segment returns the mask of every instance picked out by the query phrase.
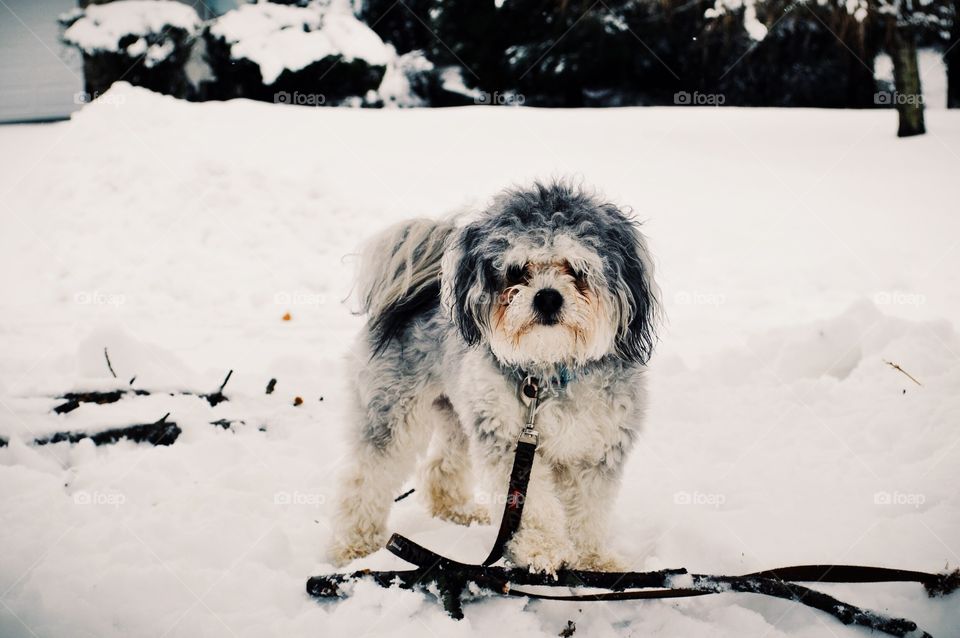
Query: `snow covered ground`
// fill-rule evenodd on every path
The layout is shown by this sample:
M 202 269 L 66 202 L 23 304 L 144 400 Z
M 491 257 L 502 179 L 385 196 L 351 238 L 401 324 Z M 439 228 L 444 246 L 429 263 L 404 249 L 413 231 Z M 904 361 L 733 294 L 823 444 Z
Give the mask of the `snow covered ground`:
M 583 636 L 865 636 L 815 611 L 781 601 L 735 594 L 680 601 L 576 604 L 499 599 L 473 604 L 457 623 L 424 595 L 360 585 L 348 601 L 318 604 L 302 591 L 308 575 L 332 571 L 324 556 L 345 419 L 341 357 L 362 323 L 342 302 L 349 292 L 353 250 L 368 234 L 405 215 L 434 215 L 484 202 L 498 188 L 535 177 L 576 174 L 644 217 L 669 318 L 650 370 L 652 403 L 646 432 L 629 464 L 612 543 L 636 569 L 685 566 L 699 572 L 740 573 L 794 563 L 846 562 L 936 571 L 960 563 L 960 343 L 954 322 L 960 311 L 960 221 L 955 182 L 960 160 L 960 113 L 928 112 L 929 135 L 898 141 L 894 112 L 660 108 L 569 111 L 489 108 L 379 112 L 285 106 L 248 102 L 189 104 L 121 85 L 62 124 L 0 128 L 0 271 L 0 437 L 11 440 L 0 456 L 0 636 L 555 635 L 572 619 Z M 844 600 L 915 620 L 935 637 L 960 636 L 958 597 L 929 601 L 918 585 L 822 586 Z M 482 557 L 494 537 L 494 528 L 461 528 L 429 518 L 415 496 L 396 505 L 391 526 L 428 546 L 468 561 Z M 168 411 L 184 432 L 172 447 L 25 444 L 41 433 L 155 421 Z M 133 386 L 153 390 L 215 391 L 229 368 L 228 401 L 213 408 L 196 397 L 144 396 L 55 416 L 56 395 L 68 390 Z M 354 567 L 404 565 L 383 551 Z M 229 432 L 208 423 L 219 418 L 244 420 Z M 924 385 L 919 386 L 883 361 L 895 361 Z M 102 356 L 106 346 L 120 381 L 112 379 Z M 279 379 L 273 395 L 263 393 L 270 377 Z

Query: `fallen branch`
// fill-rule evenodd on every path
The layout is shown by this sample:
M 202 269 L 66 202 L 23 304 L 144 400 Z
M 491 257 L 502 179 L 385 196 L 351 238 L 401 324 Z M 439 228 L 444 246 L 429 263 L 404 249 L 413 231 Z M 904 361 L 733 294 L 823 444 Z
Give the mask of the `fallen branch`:
M 91 439 L 95 445 L 113 444 L 121 440 L 128 440 L 166 446 L 174 443 L 182 432 L 181 428 L 174 422 L 165 420 L 169 417 L 169 412 L 156 422 L 145 424 L 139 424 L 114 428 L 95 433 L 73 432 L 58 432 L 48 437 L 37 438 L 32 442 L 36 445 L 44 445 L 62 442 L 76 443 L 85 439 Z
M 897 364 L 893 362 L 884 359 L 883 361 L 894 369 L 900 372 L 906 376 L 917 385 L 922 387 L 922 385 L 919 381 Z
M 922 582 L 930 596 L 948 594 L 960 586 L 960 571 L 944 574 L 933 574 L 876 568 L 865 578 L 862 568 L 822 565 L 796 567 L 739 576 L 721 576 L 689 574 L 684 568 L 651 572 L 597 572 L 561 569 L 554 575 L 531 572 L 525 569 L 468 565 L 440 557 L 428 567 L 402 571 L 363 571 L 312 577 L 306 584 L 307 593 L 318 598 L 339 598 L 350 594 L 350 583 L 366 580 L 387 588 L 395 586 L 436 595 L 453 618 L 463 618 L 462 603 L 478 593 L 556 600 L 600 601 L 692 597 L 730 592 L 753 593 L 792 601 L 826 612 L 846 625 L 856 625 L 900 637 L 917 632 L 917 624 L 907 619 L 890 617 L 845 603 L 823 593 L 783 579 L 782 574 L 799 580 L 814 580 L 824 582 L 885 582 L 889 580 Z M 575 595 L 553 595 L 517 590 L 516 586 L 563 587 L 606 589 L 606 592 Z M 930 637 L 921 631 L 913 635 Z
M 151 396 L 151 391 L 140 389 L 125 390 L 121 389 L 106 391 L 72 392 L 55 397 L 66 401 L 54 407 L 53 411 L 58 414 L 70 413 L 84 403 L 103 404 L 115 403 L 125 396 Z M 205 400 L 213 407 L 229 399 L 224 395 L 223 391 L 234 370 L 230 370 L 216 392 L 201 394 L 189 391 L 184 391 L 177 393 L 169 393 L 170 396 L 196 396 Z
M 98 391 L 67 393 L 56 398 L 66 400 L 66 402 L 54 407 L 54 412 L 58 414 L 63 414 L 68 413 L 78 408 L 82 403 L 105 404 L 113 403 L 118 401 L 125 395 L 131 393 L 138 396 L 150 395 L 150 392 L 143 390 L 135 390 L 131 391 L 123 390 L 114 390 L 112 391 Z

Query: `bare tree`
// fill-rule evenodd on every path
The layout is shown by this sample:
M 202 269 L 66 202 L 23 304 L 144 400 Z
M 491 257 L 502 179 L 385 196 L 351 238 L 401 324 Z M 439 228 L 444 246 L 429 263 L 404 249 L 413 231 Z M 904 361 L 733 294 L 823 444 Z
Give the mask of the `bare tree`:
M 947 70 L 948 82 L 947 93 L 947 108 L 960 108 L 960 0 L 953 0 L 952 27 L 944 58 Z
M 897 135 L 903 137 L 925 134 L 923 97 L 919 71 L 915 26 L 920 16 L 914 8 L 914 0 L 879 0 L 875 8 L 876 15 L 882 16 L 885 29 L 884 44 L 893 62 L 895 92 L 892 97 L 892 101 L 898 113 L 899 124 Z

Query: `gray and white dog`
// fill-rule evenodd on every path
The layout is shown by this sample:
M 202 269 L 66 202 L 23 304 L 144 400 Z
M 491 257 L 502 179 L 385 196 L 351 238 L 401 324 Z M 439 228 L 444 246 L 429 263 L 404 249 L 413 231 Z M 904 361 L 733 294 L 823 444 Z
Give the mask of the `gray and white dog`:
M 646 403 L 644 368 L 653 348 L 658 302 L 651 257 L 637 223 L 615 206 L 567 182 L 556 182 L 502 192 L 472 223 L 416 219 L 397 224 L 373 240 L 362 257 L 359 296 L 369 320 L 354 351 L 350 381 L 356 422 L 351 430 L 353 460 L 342 481 L 331 554 L 339 565 L 382 548 L 387 538 L 386 521 L 395 496 L 413 470 L 418 455 L 427 452 L 419 486 L 433 515 L 459 524 L 490 523 L 489 512 L 475 499 L 471 468 L 477 464 L 494 496 L 506 493 L 516 442 L 525 422 L 525 409 L 517 390 L 527 374 L 540 378 L 543 400 L 535 418 L 541 441 L 531 476 L 521 527 L 505 550 L 509 561 L 546 573 L 564 566 L 607 571 L 620 565 L 604 543 L 608 517 L 619 486 L 625 459 L 639 430 Z

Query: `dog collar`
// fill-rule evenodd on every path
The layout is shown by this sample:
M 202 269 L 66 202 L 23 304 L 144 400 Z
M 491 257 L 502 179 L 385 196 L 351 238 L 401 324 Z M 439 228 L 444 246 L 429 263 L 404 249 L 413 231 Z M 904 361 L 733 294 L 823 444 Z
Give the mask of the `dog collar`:
M 532 377 L 540 380 L 541 390 L 553 394 L 564 391 L 570 383 L 577 377 L 577 373 L 564 364 L 560 364 L 543 371 L 537 371 L 524 369 L 519 367 L 514 369 L 516 376 L 521 380 Z

